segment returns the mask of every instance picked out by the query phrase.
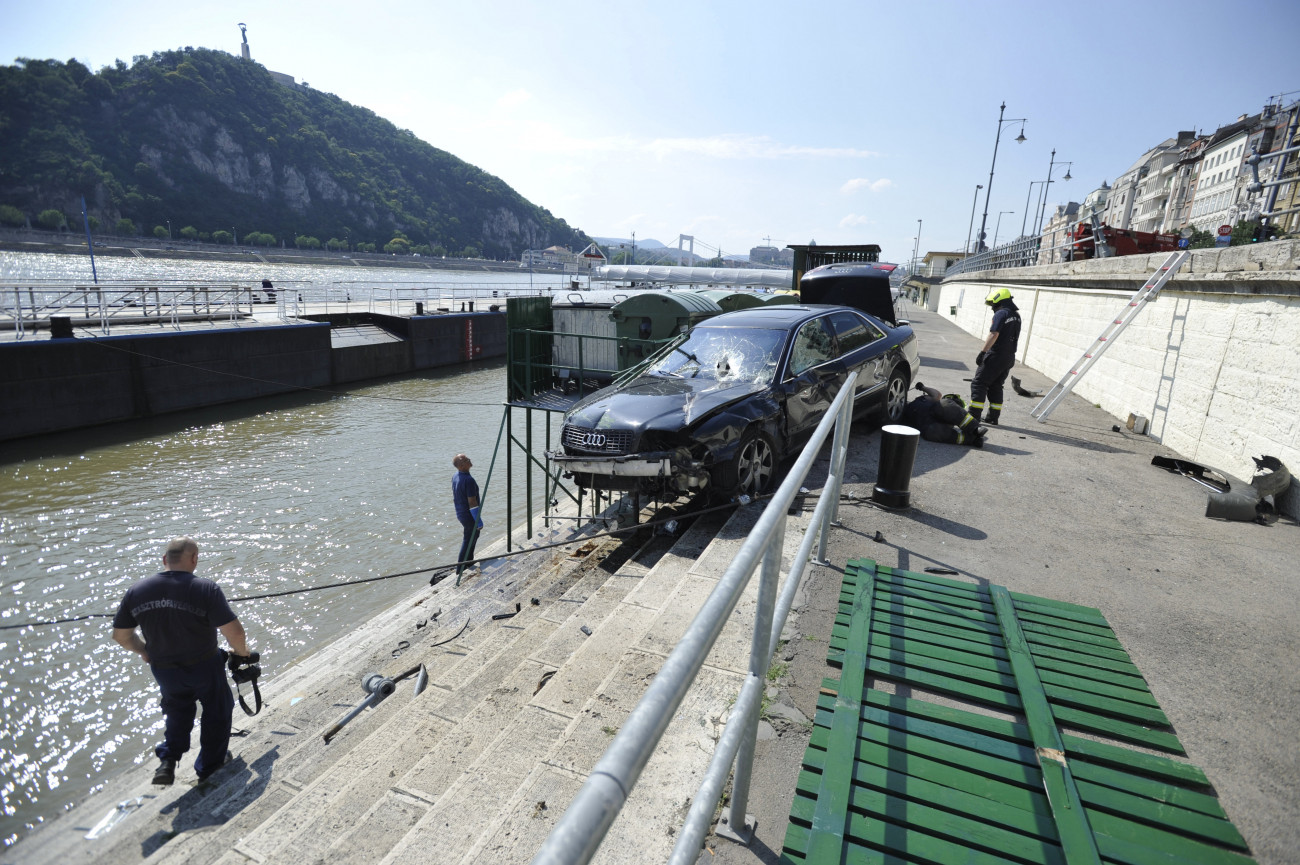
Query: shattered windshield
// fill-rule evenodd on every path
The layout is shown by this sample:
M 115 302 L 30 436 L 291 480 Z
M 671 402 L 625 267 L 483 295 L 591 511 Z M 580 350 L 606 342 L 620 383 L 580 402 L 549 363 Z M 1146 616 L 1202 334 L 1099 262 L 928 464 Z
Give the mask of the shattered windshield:
M 716 380 L 721 383 L 742 382 L 769 384 L 773 379 L 786 331 L 760 328 L 698 327 L 691 332 L 686 341 L 677 346 L 666 356 L 650 366 L 646 372 L 655 375 Z

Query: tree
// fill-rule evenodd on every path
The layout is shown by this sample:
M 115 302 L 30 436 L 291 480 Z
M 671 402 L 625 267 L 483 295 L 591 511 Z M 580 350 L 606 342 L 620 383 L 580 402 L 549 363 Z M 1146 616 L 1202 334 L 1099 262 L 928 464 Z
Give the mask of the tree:
M 11 205 L 0 205 L 0 224 L 16 228 L 24 227 L 26 224 L 26 217 L 19 209 Z
M 1189 238 L 1188 248 L 1192 249 L 1213 248 L 1216 244 L 1215 235 L 1209 231 L 1196 229 Z
M 153 231 L 155 237 L 160 240 L 169 239 L 169 234 L 167 228 L 161 225 L 157 225 Z
M 331 237 L 326 243 L 326 247 L 331 250 L 338 251 L 342 251 L 347 249 L 347 244 L 343 241 L 337 238 Z
M 319 239 L 313 236 L 299 235 L 295 237 L 295 246 L 300 249 L 317 249 L 321 248 L 321 243 Z
M 116 221 L 115 229 L 115 233 L 119 235 L 134 236 L 137 232 L 135 223 L 130 218 L 122 218 Z
M 212 242 L 219 244 L 228 244 L 232 243 L 233 237 L 230 232 L 223 230 L 218 230 L 212 233 L 211 238 Z
M 1232 235 L 1231 245 L 1239 245 L 1248 244 L 1256 241 L 1260 224 L 1259 220 L 1239 220 L 1233 228 Z
M 383 251 L 392 254 L 400 254 L 404 255 L 410 253 L 410 242 L 404 237 L 396 236 L 383 247 Z
M 183 238 L 193 241 L 197 239 L 200 233 L 192 226 L 184 226 L 179 232 Z
M 36 220 L 40 226 L 48 230 L 56 231 L 66 227 L 66 219 L 62 212 L 56 209 L 49 209 L 41 211 Z

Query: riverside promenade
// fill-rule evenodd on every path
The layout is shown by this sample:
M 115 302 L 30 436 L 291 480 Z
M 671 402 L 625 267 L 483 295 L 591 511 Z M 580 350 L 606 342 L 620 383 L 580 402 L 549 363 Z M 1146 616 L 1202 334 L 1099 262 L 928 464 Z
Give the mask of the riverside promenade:
M 151 788 L 152 758 L 0 855 L 1 863 L 271 863 L 528 862 L 753 526 L 761 504 L 697 518 L 677 536 L 645 535 L 630 543 L 592 537 L 592 529 L 547 535 L 571 545 L 492 562 L 462 586 L 416 584 L 409 599 L 266 683 L 267 708 L 255 720 L 236 715 L 235 761 L 202 786 L 182 771 L 174 788 Z M 825 663 L 845 562 L 858 557 L 914 571 L 934 566 L 958 572 L 951 578 L 1096 607 L 1106 618 L 1170 719 L 1192 762 L 1203 768 L 1259 863 L 1292 863 L 1300 846 L 1300 667 L 1300 602 L 1294 586 L 1297 524 L 1287 517 L 1270 527 L 1206 519 L 1204 486 L 1149 465 L 1154 455 L 1178 456 L 1151 438 L 1113 429 L 1121 420 L 1072 395 L 1042 424 L 1028 416 L 1035 402 L 1008 392 L 1003 419 L 982 450 L 921 442 L 913 472 L 910 509 L 888 513 L 869 504 L 880 448 L 880 431 L 861 424 L 852 436 L 839 528 L 832 530 L 827 564 L 809 569 L 777 652 L 748 811 L 759 820 L 755 840 L 747 849 L 710 835 L 700 862 L 777 862 L 821 682 L 839 673 Z M 751 586 L 597 857 L 598 862 L 664 862 L 743 676 L 753 606 Z M 908 308 L 921 343 L 921 382 L 944 391 L 966 392 L 979 341 L 938 314 Z M 413 698 L 409 681 L 325 745 L 322 732 L 364 696 L 357 683 L 369 669 L 393 675 L 422 662 L 430 672 L 430 689 Z M 786 556 L 793 554 L 822 477 L 813 474 L 808 497 L 786 533 Z M 83 837 L 120 802 L 137 802 L 111 830 L 93 842 Z M 1027 388 L 1045 389 L 1052 383 L 1031 369 L 1016 367 Z

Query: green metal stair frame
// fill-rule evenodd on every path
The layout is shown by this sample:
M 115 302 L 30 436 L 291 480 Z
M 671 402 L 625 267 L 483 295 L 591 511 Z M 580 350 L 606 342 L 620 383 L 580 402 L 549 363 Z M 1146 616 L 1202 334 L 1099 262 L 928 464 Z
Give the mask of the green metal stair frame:
M 1192 764 L 1147 752 L 1185 753 L 1153 696 L 1099 610 L 882 566 L 866 558 L 847 563 L 828 660 L 841 668 L 840 680 L 825 680 L 791 812 L 781 861 L 797 863 L 1124 863 L 1251 863 L 1248 847 L 1219 804 L 1204 773 Z M 869 676 L 1024 718 L 1018 722 L 865 687 Z M 1058 725 L 1147 749 L 1143 751 L 1062 732 Z

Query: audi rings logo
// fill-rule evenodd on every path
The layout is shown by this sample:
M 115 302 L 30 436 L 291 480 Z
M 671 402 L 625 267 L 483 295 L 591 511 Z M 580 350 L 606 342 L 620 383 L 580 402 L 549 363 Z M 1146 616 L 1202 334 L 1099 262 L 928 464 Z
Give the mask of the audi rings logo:
M 605 434 L 594 432 L 589 432 L 578 435 L 578 444 L 591 448 L 601 448 L 605 446 L 607 439 Z

